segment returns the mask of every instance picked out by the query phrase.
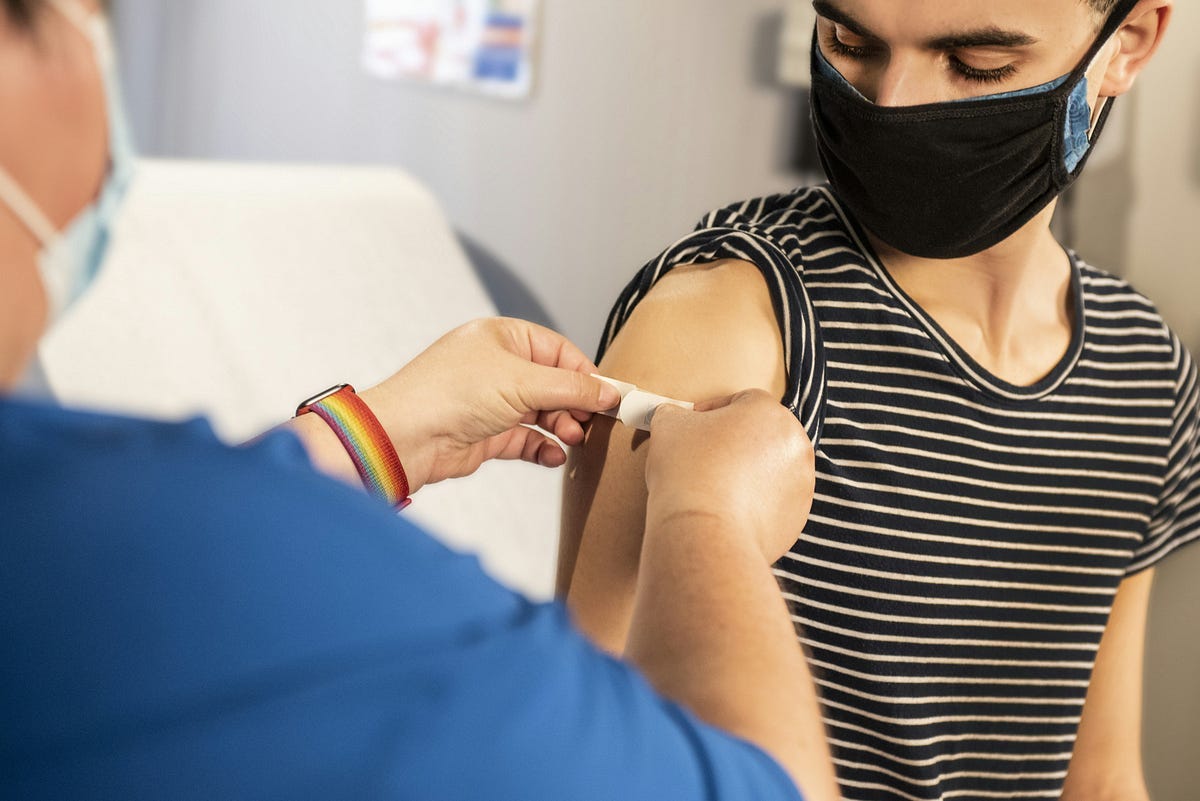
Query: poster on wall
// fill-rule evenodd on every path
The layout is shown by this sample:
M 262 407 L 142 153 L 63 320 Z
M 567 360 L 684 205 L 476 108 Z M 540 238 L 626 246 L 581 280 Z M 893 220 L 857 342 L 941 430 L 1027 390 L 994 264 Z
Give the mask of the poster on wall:
M 437 85 L 469 89 L 509 99 L 525 99 L 532 92 L 539 0 L 366 0 L 366 34 L 364 64 L 369 74 L 383 79 L 421 81 Z

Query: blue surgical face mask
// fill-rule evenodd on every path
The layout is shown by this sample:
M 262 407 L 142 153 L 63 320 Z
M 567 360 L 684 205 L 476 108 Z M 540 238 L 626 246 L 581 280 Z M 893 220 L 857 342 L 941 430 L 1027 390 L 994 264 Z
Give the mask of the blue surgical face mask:
M 135 160 L 129 132 L 122 106 L 112 42 L 106 19 L 102 16 L 91 14 L 74 0 L 50 0 L 51 6 L 79 29 L 91 43 L 104 82 L 108 123 L 109 167 L 105 182 L 95 201 L 82 211 L 60 232 L 35 202 L 0 166 L 0 202 L 4 202 L 40 242 L 39 268 L 49 301 L 49 326 L 53 325 L 93 282 L 103 263 L 110 239 L 112 224 L 131 179 Z
M 13 397 L 29 400 L 46 402 L 53 400 L 53 392 L 49 384 L 49 380 L 41 363 L 40 359 L 35 359 L 17 381 L 11 392 Z

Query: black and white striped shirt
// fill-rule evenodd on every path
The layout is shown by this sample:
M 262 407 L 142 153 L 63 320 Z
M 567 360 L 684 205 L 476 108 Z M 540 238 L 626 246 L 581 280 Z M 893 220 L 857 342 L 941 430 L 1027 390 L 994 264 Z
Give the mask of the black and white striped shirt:
M 817 488 L 805 535 L 775 568 L 816 675 L 843 795 L 859 801 L 1060 797 L 1097 651 L 1119 582 L 1200 536 L 1200 415 L 1196 366 L 1151 304 L 1125 283 L 1072 258 L 1076 324 L 1069 352 L 1051 374 L 1029 388 L 1008 384 L 985 371 L 903 292 L 875 257 L 826 186 L 744 203 L 712 213 L 689 235 L 644 268 L 622 295 L 608 322 L 600 356 L 650 287 L 674 266 L 735 258 L 755 263 L 767 278 L 781 328 L 788 368 L 787 404 L 804 423 L 817 446 Z

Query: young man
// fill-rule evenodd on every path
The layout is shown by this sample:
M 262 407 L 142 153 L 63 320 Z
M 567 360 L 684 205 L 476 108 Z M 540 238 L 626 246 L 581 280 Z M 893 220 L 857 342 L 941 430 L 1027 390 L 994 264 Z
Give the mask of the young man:
M 747 202 L 715 212 L 638 275 L 615 307 L 600 348 L 604 373 L 686 400 L 756 386 L 782 398 L 816 442 L 818 476 L 812 518 L 795 518 L 796 544 L 775 569 L 817 678 L 843 795 L 849 799 L 1051 798 L 1135 801 L 1146 797 L 1139 752 L 1143 638 L 1153 565 L 1173 550 L 1200 537 L 1200 432 L 1195 365 L 1146 299 L 1058 246 L 1048 227 L 1058 194 L 1081 172 L 1113 100 L 1127 92 L 1154 53 L 1170 20 L 1171 0 L 820 0 L 813 63 L 814 128 L 830 184 Z M 644 441 L 598 420 L 569 464 L 559 584 L 582 627 L 610 651 L 623 649 L 641 548 Z

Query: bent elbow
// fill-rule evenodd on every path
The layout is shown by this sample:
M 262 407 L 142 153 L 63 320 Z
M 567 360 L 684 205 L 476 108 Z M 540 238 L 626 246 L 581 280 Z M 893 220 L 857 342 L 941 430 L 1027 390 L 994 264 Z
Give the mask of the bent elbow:
M 1151 796 L 1144 781 L 1141 778 L 1120 783 L 1106 783 L 1102 785 L 1087 787 L 1068 785 L 1061 797 L 1061 801 L 1151 801 Z

